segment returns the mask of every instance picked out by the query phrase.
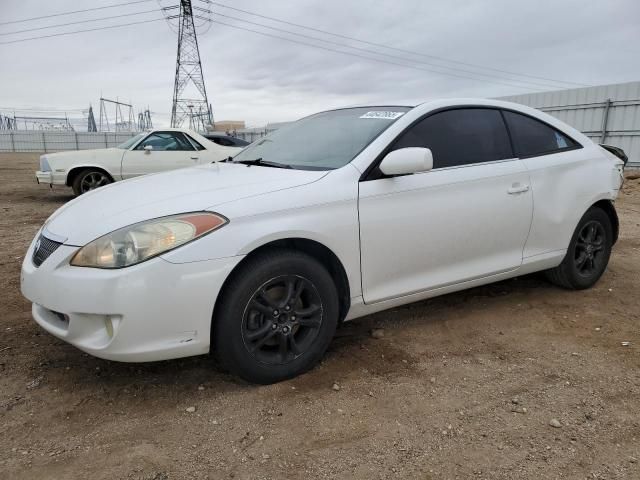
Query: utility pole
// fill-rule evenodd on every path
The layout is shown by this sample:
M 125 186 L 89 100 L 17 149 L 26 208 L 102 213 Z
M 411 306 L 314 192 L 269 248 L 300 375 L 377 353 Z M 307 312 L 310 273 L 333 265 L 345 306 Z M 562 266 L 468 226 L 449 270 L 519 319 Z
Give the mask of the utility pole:
M 194 22 L 194 17 L 202 18 L 197 12 L 200 10 L 207 11 L 198 7 L 194 7 L 191 0 L 180 0 L 179 14 L 167 18 L 178 18 L 178 43 L 171 120 L 171 127 L 181 127 L 186 120 L 190 128 L 201 131 L 205 131 L 207 126 L 212 124 L 212 114 L 207 97 Z

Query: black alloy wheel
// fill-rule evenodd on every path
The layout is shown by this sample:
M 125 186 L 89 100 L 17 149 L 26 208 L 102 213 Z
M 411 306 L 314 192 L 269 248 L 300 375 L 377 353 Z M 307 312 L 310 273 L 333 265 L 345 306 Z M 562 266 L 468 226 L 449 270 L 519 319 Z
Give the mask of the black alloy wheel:
M 329 346 L 338 324 L 339 312 L 338 292 L 333 279 L 326 267 L 315 258 L 301 251 L 278 248 L 273 248 L 247 257 L 232 273 L 219 294 L 212 321 L 211 338 L 212 350 L 224 368 L 250 382 L 262 384 L 273 383 L 300 375 L 318 363 Z
M 613 231 L 612 222 L 609 216 L 602 208 L 592 207 L 583 216 L 578 223 L 570 242 L 565 257 L 559 266 L 546 271 L 548 279 L 553 283 L 566 289 L 584 289 L 589 288 L 597 282 L 606 269 L 610 258 L 613 241 Z
M 594 220 L 586 223 L 579 232 L 574 253 L 574 265 L 579 275 L 589 278 L 602 267 L 602 262 L 606 261 L 605 248 L 605 243 L 606 237 L 605 230 L 602 224 Z
M 285 275 L 271 279 L 256 290 L 245 307 L 242 324 L 242 335 L 245 345 L 258 361 L 267 364 L 287 364 L 306 352 L 316 339 L 322 323 L 322 301 L 317 289 L 309 279 L 294 275 Z

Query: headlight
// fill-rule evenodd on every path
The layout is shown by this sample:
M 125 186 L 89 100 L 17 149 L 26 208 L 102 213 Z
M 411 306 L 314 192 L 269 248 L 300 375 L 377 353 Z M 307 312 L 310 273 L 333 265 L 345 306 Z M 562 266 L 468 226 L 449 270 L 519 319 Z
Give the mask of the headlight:
M 229 222 L 226 218 L 213 213 L 197 212 L 164 217 L 143 222 L 120 229 L 103 236 L 91 242 L 83 247 L 75 254 L 70 263 L 74 266 L 92 267 L 110 269 L 127 267 L 147 260 L 178 247 L 220 228 Z
M 48 172 L 52 170 L 51 169 L 46 155 L 42 155 L 41 157 L 40 155 L 40 171 L 44 172 Z

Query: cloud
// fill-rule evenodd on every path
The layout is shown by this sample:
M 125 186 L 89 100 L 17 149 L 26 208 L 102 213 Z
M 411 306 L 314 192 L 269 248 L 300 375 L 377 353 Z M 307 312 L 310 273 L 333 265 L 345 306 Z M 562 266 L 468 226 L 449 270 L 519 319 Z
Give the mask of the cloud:
M 640 79 L 640 65 L 635 59 L 640 38 L 640 3 L 634 0 L 584 3 L 576 0 L 562 1 L 541 0 L 533 3 L 496 0 L 490 2 L 444 1 L 374 1 L 284 0 L 267 4 L 256 0 L 220 0 L 226 5 L 393 47 L 502 70 L 595 85 Z M 518 77 L 491 70 L 473 76 L 460 70 L 482 71 L 462 64 L 448 64 L 458 70 L 442 69 L 440 60 L 374 47 L 213 6 L 214 12 L 280 28 L 411 60 L 414 69 L 390 64 L 407 61 L 352 49 L 350 56 L 215 24 L 198 39 L 207 89 L 216 119 L 245 119 L 251 126 L 292 119 L 323 109 L 352 104 L 373 103 L 394 103 L 413 104 L 436 97 L 467 96 L 489 97 L 533 91 L 518 87 Z M 177 38 L 164 21 L 0 46 L 0 61 L 4 68 L 0 81 L 0 112 L 7 113 L 6 107 L 32 107 L 76 110 L 88 108 L 90 102 L 96 108 L 100 95 L 132 102 L 140 110 L 150 105 L 156 126 L 169 123 Z M 3 0 L 3 20 L 26 18 L 79 9 L 77 1 Z M 0 26 L 2 32 L 147 10 L 157 7 L 155 0 L 125 7 Z M 216 20 L 337 50 L 346 50 L 341 46 L 290 35 L 215 15 Z M 51 30 L 52 33 L 161 17 L 157 13 Z M 0 41 L 48 33 L 44 30 L 16 35 L 0 35 Z M 92 6 L 120 3 L 113 0 L 102 0 Z M 377 62 L 357 56 L 375 56 Z M 548 84 L 545 80 L 528 79 L 532 82 Z M 163 6 L 177 2 L 162 0 Z M 529 84 L 530 88 L 552 89 Z

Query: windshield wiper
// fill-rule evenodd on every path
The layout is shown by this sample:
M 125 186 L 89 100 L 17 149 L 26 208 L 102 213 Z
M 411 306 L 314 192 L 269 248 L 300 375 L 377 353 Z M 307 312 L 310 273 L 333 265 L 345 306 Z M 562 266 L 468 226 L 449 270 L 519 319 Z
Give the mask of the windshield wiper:
M 249 166 L 253 165 L 270 167 L 277 168 L 292 169 L 293 167 L 291 165 L 278 163 L 276 162 L 272 162 L 266 161 L 261 158 L 250 160 L 234 160 L 233 163 L 238 163 L 243 164 Z

